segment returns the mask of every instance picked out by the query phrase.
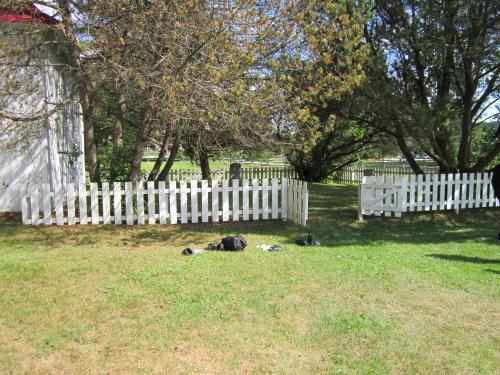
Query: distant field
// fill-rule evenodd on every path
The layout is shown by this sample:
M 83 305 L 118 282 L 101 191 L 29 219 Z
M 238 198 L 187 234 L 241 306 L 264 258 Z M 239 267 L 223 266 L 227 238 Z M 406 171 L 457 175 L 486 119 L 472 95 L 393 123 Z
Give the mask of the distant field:
M 189 161 L 178 161 L 173 164 L 172 170 L 193 169 L 199 169 L 200 167 L 196 164 Z M 222 161 L 210 161 L 210 167 L 212 170 L 223 169 L 229 169 L 230 162 L 222 160 Z M 259 162 L 254 162 L 249 164 L 245 163 L 241 164 L 243 168 L 249 168 L 272 167 L 276 167 L 281 166 L 278 164 L 263 164 Z M 142 163 L 142 171 L 149 171 L 154 167 L 154 162 L 147 161 Z M 282 164 L 283 167 L 286 164 Z M 162 166 L 166 163 L 163 163 L 162 165 Z

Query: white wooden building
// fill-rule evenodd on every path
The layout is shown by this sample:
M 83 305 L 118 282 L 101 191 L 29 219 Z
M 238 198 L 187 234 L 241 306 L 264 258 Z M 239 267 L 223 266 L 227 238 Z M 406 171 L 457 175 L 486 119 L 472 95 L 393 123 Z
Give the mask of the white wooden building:
M 83 130 L 83 124 L 79 102 L 67 67 L 64 50 L 57 40 L 57 34 L 52 28 L 57 21 L 40 12 L 33 6 L 29 6 L 21 13 L 13 13 L 0 9 L 0 41 L 13 46 L 12 42 L 42 45 L 29 60 L 20 56 L 8 56 L 0 59 L 0 212 L 21 212 L 21 199 L 30 185 L 47 184 L 64 187 L 70 182 L 78 184 L 85 181 Z

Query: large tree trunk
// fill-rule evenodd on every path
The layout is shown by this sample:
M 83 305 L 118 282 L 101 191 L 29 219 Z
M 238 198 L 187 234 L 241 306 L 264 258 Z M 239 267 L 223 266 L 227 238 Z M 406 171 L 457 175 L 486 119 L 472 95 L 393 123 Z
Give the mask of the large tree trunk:
M 404 133 L 400 125 L 396 125 L 394 135 L 397 141 L 398 145 L 400 149 L 413 171 L 417 174 L 423 174 L 423 171 L 416 161 L 408 145 L 404 136 Z
M 210 168 L 208 155 L 205 148 L 204 147 L 200 147 L 199 154 L 199 161 L 202 174 L 202 179 L 204 180 L 211 181 L 211 172 Z
M 141 167 L 144 155 L 145 145 L 149 135 L 150 126 L 149 125 L 149 116 L 145 115 L 143 120 L 140 124 L 137 132 L 135 144 L 131 162 L 129 172 L 127 177 L 127 181 L 134 182 L 138 182 L 141 176 Z
M 168 177 L 168 175 L 175 161 L 180 145 L 180 134 L 178 134 L 175 139 L 170 149 L 170 153 L 166 163 L 161 172 L 158 176 L 156 180 L 157 181 L 166 181 Z
M 124 93 L 120 92 L 120 89 L 117 84 L 116 88 L 117 102 L 117 112 L 116 117 L 115 126 L 113 130 L 113 144 L 114 152 L 117 153 L 121 151 L 123 147 L 123 134 L 124 118 L 124 114 L 126 110 L 126 105 Z
M 171 135 L 170 131 L 166 130 L 161 146 L 158 156 L 156 160 L 153 168 L 150 173 L 148 177 L 148 181 L 155 181 L 157 176 L 160 171 L 161 165 L 162 164 L 164 160 L 171 142 Z

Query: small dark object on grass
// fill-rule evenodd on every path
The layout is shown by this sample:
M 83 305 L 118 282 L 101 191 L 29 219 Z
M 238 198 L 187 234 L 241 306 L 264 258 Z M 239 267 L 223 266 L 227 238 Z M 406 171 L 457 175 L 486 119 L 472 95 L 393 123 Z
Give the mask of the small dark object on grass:
M 300 239 L 301 240 L 296 240 L 295 243 L 300 246 L 321 246 L 321 243 L 317 240 L 315 240 L 313 235 L 311 231 L 309 231 L 308 236 L 306 240 Z
M 273 247 L 272 245 L 268 251 L 273 252 L 278 252 L 282 251 L 282 247 L 277 245 L 274 245 Z
M 181 254 L 184 255 L 194 255 L 199 254 L 203 251 L 201 250 L 193 249 L 189 247 L 188 247 L 184 249 Z

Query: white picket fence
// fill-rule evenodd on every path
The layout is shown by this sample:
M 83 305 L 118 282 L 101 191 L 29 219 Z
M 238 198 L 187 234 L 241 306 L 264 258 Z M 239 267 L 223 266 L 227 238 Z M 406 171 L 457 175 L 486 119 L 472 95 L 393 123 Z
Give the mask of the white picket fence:
M 361 221 L 363 215 L 389 216 L 393 214 L 397 217 L 401 217 L 402 213 L 411 212 L 453 210 L 457 212 L 462 209 L 496 207 L 500 206 L 500 202 L 495 198 L 491 183 L 492 173 L 471 173 L 469 174 L 444 174 L 412 175 L 408 177 L 404 177 L 385 175 L 364 177 L 359 188 L 358 203 L 358 216 Z
M 393 166 L 389 167 L 381 166 L 374 166 L 358 164 L 353 165 L 349 165 L 338 171 L 335 181 L 340 183 L 351 184 L 357 184 L 361 183 L 366 170 L 371 170 L 374 175 L 387 175 L 397 177 L 402 177 L 414 175 L 416 174 L 409 165 Z M 439 169 L 437 166 L 421 165 L 424 174 L 433 174 L 438 173 Z
M 59 187 L 52 192 L 48 184 L 30 187 L 22 200 L 22 219 L 24 224 L 38 225 L 110 224 L 158 224 L 196 223 L 278 219 L 289 220 L 305 226 L 308 218 L 308 196 L 307 183 L 295 180 L 284 179 L 260 180 L 255 179 L 251 181 L 243 180 L 206 181 L 191 180 L 188 185 L 187 181 L 152 182 L 132 184 L 131 182 L 109 184 L 105 182 L 100 185 L 93 183 L 76 186 L 68 184 L 65 192 Z
M 240 168 L 240 177 L 243 179 L 253 180 L 254 179 L 271 179 L 276 178 L 280 180 L 284 178 L 288 178 L 290 179 L 298 177 L 297 173 L 290 167 L 263 167 L 259 168 Z M 180 170 L 171 170 L 168 176 L 168 181 L 180 181 L 185 180 L 189 181 L 195 179 L 201 179 L 202 175 L 200 169 L 182 169 Z M 219 180 L 229 180 L 230 176 L 229 169 L 211 170 L 211 178 Z

